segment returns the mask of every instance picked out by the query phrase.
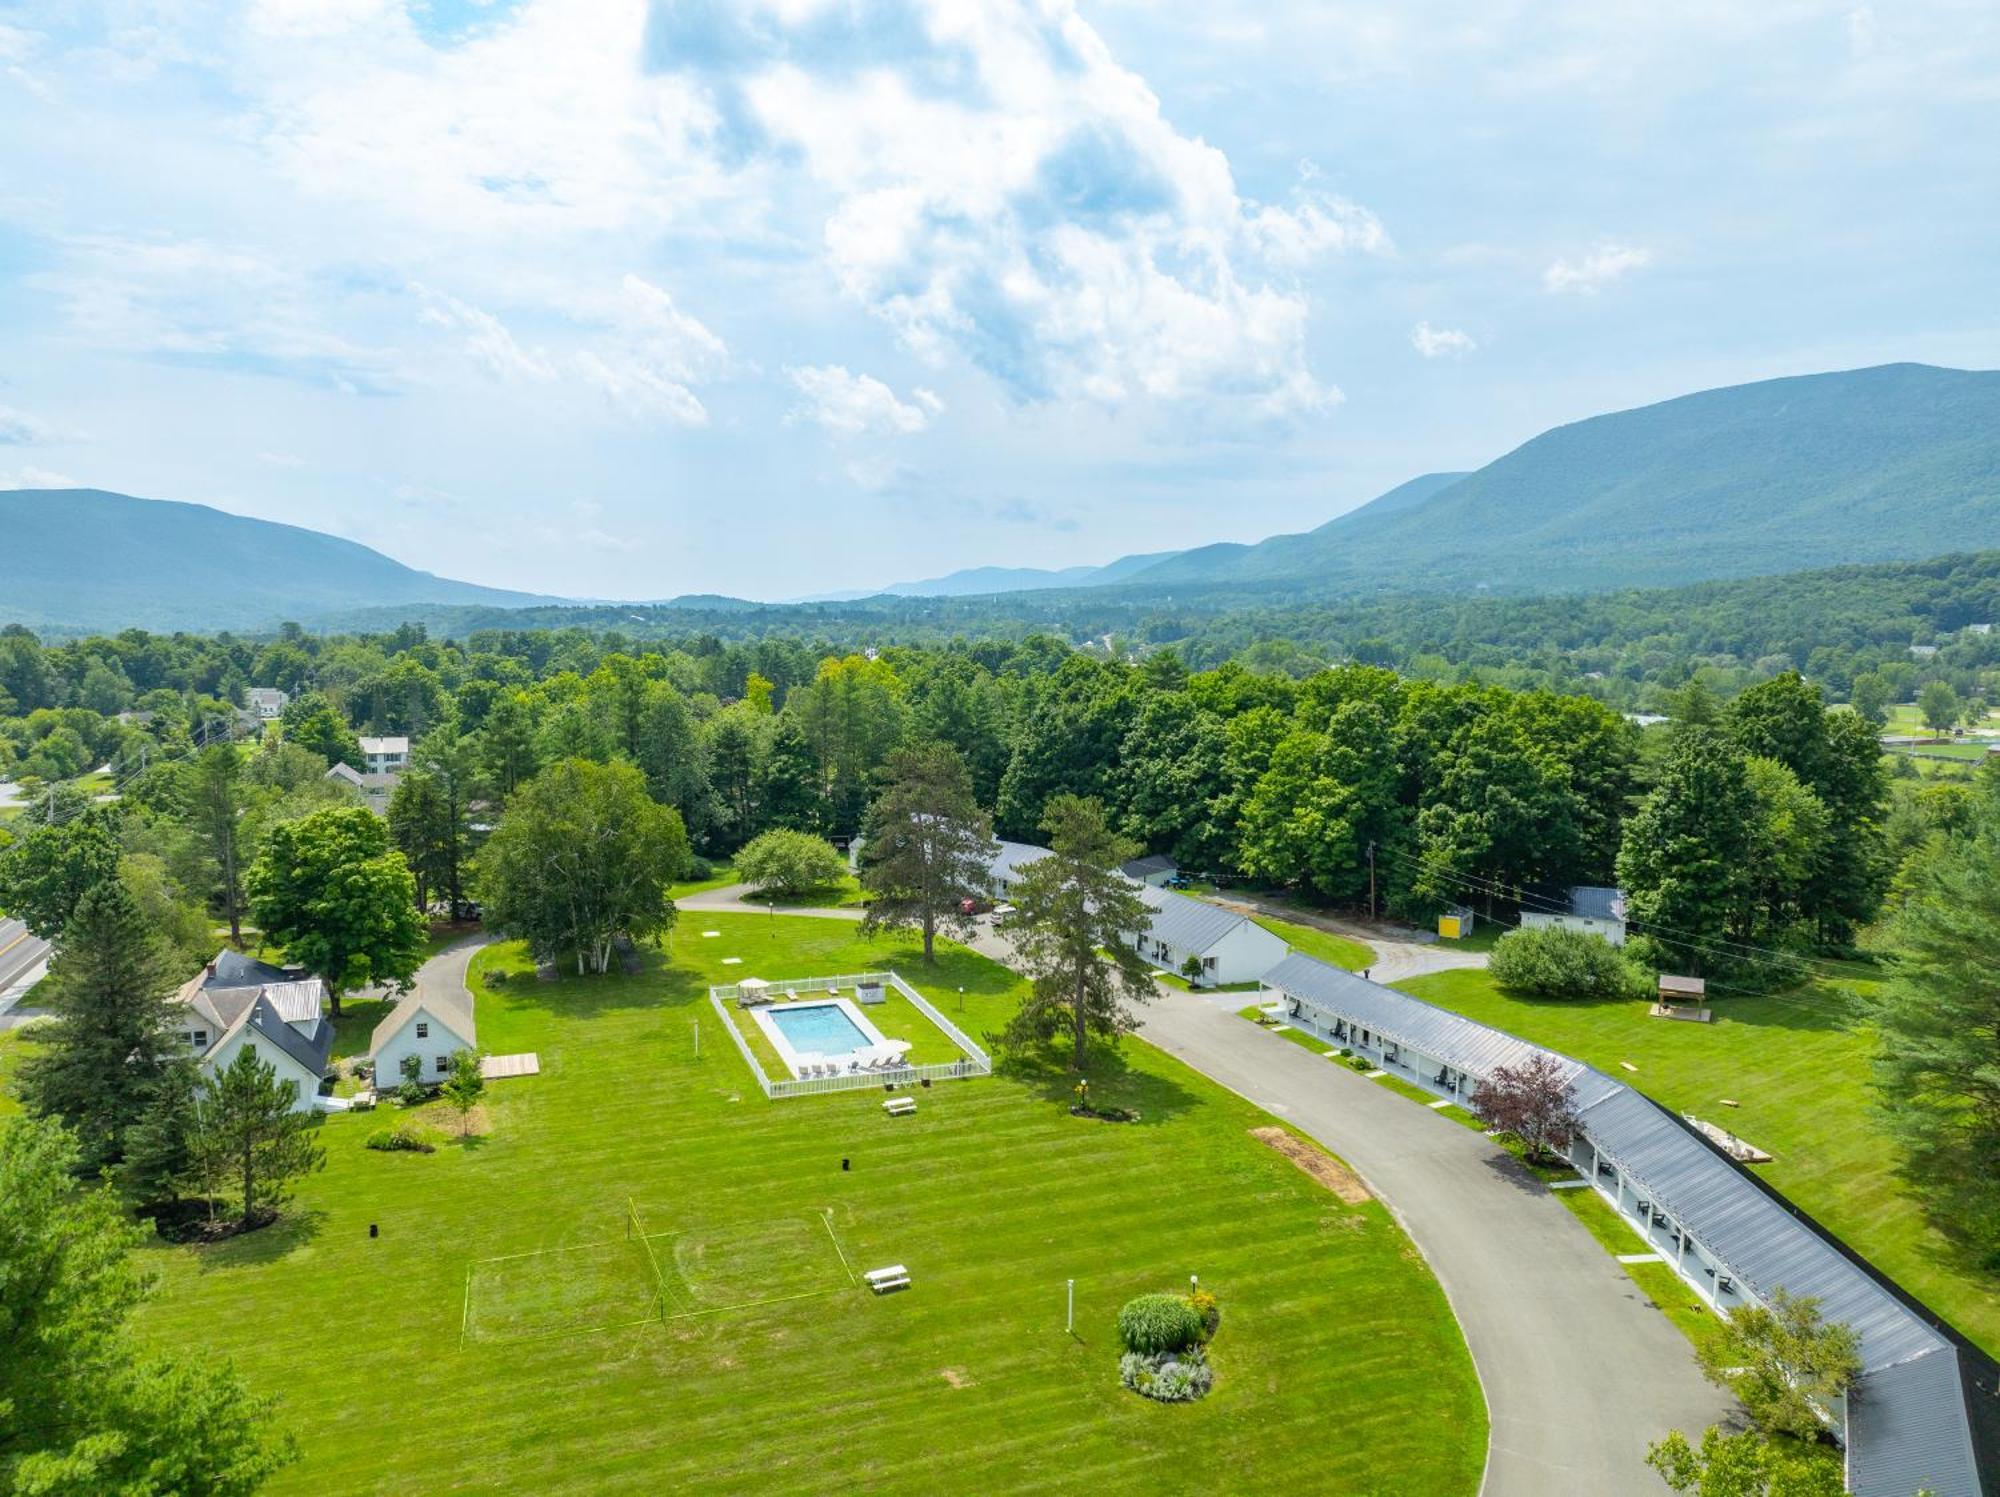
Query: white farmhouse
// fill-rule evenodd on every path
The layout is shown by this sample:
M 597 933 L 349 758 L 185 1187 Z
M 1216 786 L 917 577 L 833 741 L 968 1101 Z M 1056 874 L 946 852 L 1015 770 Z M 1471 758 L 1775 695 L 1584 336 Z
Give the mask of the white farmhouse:
M 373 737 L 364 735 L 358 740 L 365 763 L 362 768 L 368 775 L 399 774 L 409 766 L 410 740 L 406 735 Z
M 453 1054 L 460 1049 L 477 1051 L 476 1026 L 470 993 L 447 995 L 419 990 L 403 997 L 373 1030 L 370 1047 L 376 1088 L 385 1091 L 401 1084 L 403 1057 L 414 1054 L 419 1059 L 418 1080 L 434 1085 L 448 1077 Z
M 281 689 L 273 687 L 251 687 L 246 689 L 245 696 L 246 709 L 260 722 L 269 722 L 279 719 L 290 700 L 289 694 Z
M 318 1101 L 334 1037 L 333 1025 L 323 1015 L 325 987 L 319 978 L 304 978 L 226 949 L 176 993 L 181 1037 L 198 1059 L 200 1074 L 209 1079 L 233 1062 L 241 1049 L 248 1047 L 295 1089 L 294 1111 L 312 1110 Z
M 1622 889 L 1597 886 L 1577 886 L 1567 891 L 1567 909 L 1522 910 L 1519 924 L 1524 928 L 1562 928 L 1597 935 L 1613 946 L 1623 946 L 1627 938 L 1627 903 Z

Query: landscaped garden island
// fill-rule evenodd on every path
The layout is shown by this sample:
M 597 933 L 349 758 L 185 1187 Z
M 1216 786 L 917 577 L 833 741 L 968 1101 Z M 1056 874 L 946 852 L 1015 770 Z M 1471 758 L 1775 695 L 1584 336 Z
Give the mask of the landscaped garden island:
M 1466 1348 L 1439 1287 L 1388 1212 L 1359 1189 L 1339 1194 L 1251 1133 L 1272 1119 L 1140 1041 L 1092 1070 L 1093 1098 L 1140 1114 L 1119 1128 L 1070 1114 L 1074 1077 L 1055 1065 L 1000 1066 L 990 1078 L 920 1090 L 914 1116 L 884 1117 L 880 1085 L 770 1104 L 708 995 L 754 972 L 768 981 L 893 971 L 972 1043 L 1005 1022 L 1023 987 L 1006 969 L 953 945 L 929 968 L 911 940 L 864 938 L 845 921 L 704 914 L 714 939 L 681 931 L 634 974 L 540 982 L 520 945 L 490 946 L 471 969 L 482 1045 L 540 1054 L 542 1071 L 491 1092 L 485 1133 L 426 1154 L 368 1151 L 366 1116 L 330 1115 L 318 1131 L 329 1160 L 279 1226 L 210 1249 L 150 1248 L 166 1284 L 143 1318 L 149 1336 L 225 1351 L 257 1386 L 284 1390 L 282 1415 L 304 1450 L 272 1490 L 398 1493 L 447 1487 L 517 1491 L 1148 1490 L 1474 1493 L 1486 1456 L 1486 1412 Z M 1205 1351 L 1213 1386 L 1193 1403 L 1138 1397 L 1121 1382 L 1120 1306 L 1195 1275 L 1223 1303 L 1226 1328 Z M 858 1281 L 878 1265 L 908 1266 L 909 1290 L 877 1297 Z M 900 1014 L 873 1027 L 916 1048 L 931 1039 Z M 1074 1334 L 1065 1332 L 1067 1280 L 1074 1280 Z M 366 1036 L 365 1003 L 341 1037 Z

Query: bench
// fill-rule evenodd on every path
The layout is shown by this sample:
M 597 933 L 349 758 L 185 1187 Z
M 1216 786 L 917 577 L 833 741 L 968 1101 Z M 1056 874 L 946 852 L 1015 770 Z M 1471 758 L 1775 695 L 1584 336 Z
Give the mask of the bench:
M 862 1277 L 873 1292 L 880 1294 L 910 1286 L 911 1280 L 908 1269 L 900 1264 L 866 1272 Z
M 882 1105 L 885 1112 L 891 1116 L 901 1116 L 913 1114 L 917 1109 L 917 1101 L 912 1097 L 896 1097 L 884 1101 Z

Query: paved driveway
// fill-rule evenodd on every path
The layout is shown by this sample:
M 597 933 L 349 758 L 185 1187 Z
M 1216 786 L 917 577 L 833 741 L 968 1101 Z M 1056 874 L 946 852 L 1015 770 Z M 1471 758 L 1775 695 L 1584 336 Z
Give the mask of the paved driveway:
M 1466 1337 L 1485 1390 L 1492 1425 L 1484 1497 L 1660 1496 L 1664 1486 L 1642 1462 L 1647 1444 L 1675 1426 L 1691 1433 L 1730 1416 L 1734 1402 L 1700 1377 L 1684 1338 L 1640 1293 L 1622 1269 L 1549 1192 L 1482 1136 L 1242 1020 L 1222 1005 L 1170 990 L 1144 1011 L 1141 1036 L 1314 1138 L 1347 1160 L 1399 1218 L 1443 1285 Z

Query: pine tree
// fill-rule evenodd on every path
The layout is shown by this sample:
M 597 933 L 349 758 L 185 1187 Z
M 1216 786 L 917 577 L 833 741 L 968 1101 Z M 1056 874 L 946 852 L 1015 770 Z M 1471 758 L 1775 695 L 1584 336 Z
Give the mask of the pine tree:
M 132 892 L 114 877 L 85 892 L 60 937 L 41 995 L 57 1018 L 35 1055 L 22 1065 L 19 1086 L 31 1111 L 61 1119 L 77 1136 L 86 1166 L 92 1169 L 121 1159 L 127 1130 L 143 1116 L 167 1066 L 180 1049 L 172 1035 L 170 997 L 178 980 L 167 944 L 148 925 Z
M 239 753 L 232 743 L 220 743 L 206 750 L 197 761 L 190 817 L 193 833 L 220 891 L 233 945 L 242 945 L 241 921 L 244 908 L 242 819 L 246 804 Z
M 1010 922 L 1017 961 L 1032 977 L 1031 992 L 1006 1028 L 1001 1042 L 1018 1049 L 1068 1031 L 1073 1039 L 1072 1066 L 1082 1070 L 1091 1034 L 1113 1041 L 1137 1026 L 1127 1002 L 1148 1002 L 1154 995 L 1148 967 L 1126 939 L 1146 924 L 1150 913 L 1132 883 L 1117 871 L 1138 849 L 1111 831 L 1101 802 L 1065 794 L 1050 798 L 1042 825 L 1051 837 L 1051 854 L 1024 865 L 1010 895 L 1017 912 Z
M 960 754 L 944 743 L 931 743 L 897 750 L 884 765 L 885 786 L 867 815 L 861 854 L 861 883 L 871 898 L 863 929 L 917 928 L 922 931 L 925 963 L 935 963 L 934 942 L 940 928 L 963 935 L 973 927 L 962 907 L 991 895 L 990 866 L 997 849 L 987 819 L 975 803 L 969 774 Z
M 294 1083 L 278 1080 L 274 1068 L 246 1043 L 228 1066 L 213 1076 L 203 1094 L 195 1137 L 201 1167 L 229 1180 L 241 1194 L 243 1227 L 255 1226 L 260 1211 L 274 1213 L 289 1196 L 293 1182 L 324 1166 L 324 1152 L 311 1133 L 312 1114 L 294 1110 L 297 1099 Z
M 1750 861 L 1757 811 L 1744 756 L 1734 742 L 1712 727 L 1696 726 L 1678 730 L 1658 782 L 1627 823 L 1618 862 L 1618 877 L 1628 896 L 1631 918 L 1642 933 L 1656 930 L 1663 965 L 1706 973 L 1728 970 L 1732 965 L 1723 942 L 1746 903 L 1751 873 Z
M 1895 920 L 1891 946 L 1898 953 L 1893 979 L 1885 984 L 1870 1016 L 1879 1042 L 1874 1074 L 1881 1112 L 1899 1147 L 1898 1169 L 1937 1225 L 1981 1266 L 2000 1269 L 2000 1186 L 1993 1166 L 2000 1153 L 2000 989 L 1991 978 L 1992 933 L 2000 916 L 2000 813 L 1987 810 L 1977 835 L 1924 862 L 1911 896 Z

